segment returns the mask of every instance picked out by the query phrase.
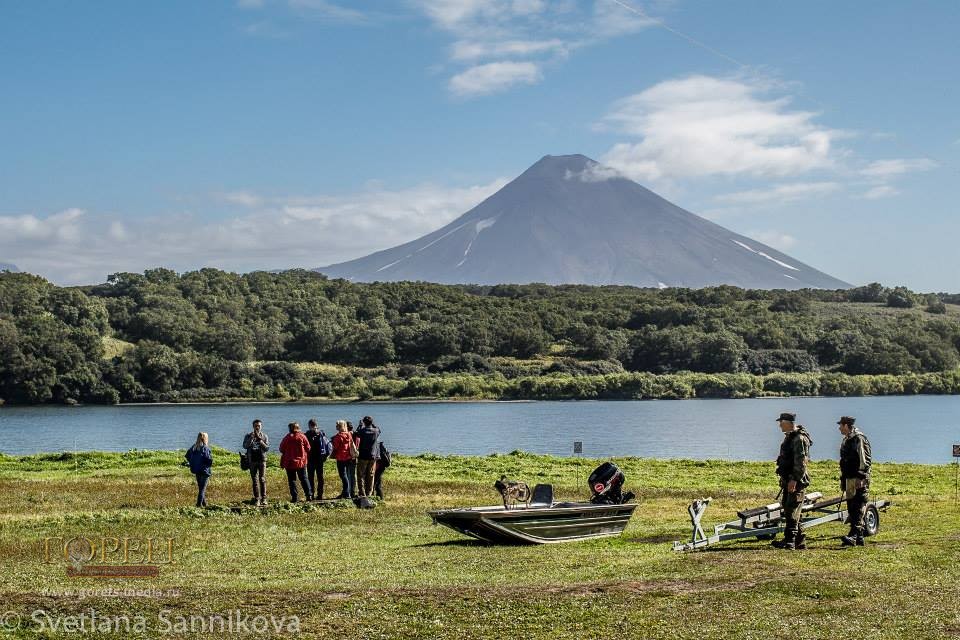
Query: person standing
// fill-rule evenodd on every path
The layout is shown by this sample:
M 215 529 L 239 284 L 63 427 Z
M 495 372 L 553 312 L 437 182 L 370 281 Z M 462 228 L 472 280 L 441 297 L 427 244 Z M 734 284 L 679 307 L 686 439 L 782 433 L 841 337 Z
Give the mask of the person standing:
M 374 492 L 377 497 L 383 499 L 384 495 L 382 485 L 382 479 L 384 472 L 391 464 L 391 454 L 381 439 L 378 446 L 379 450 L 379 455 L 375 465 L 374 484 Z
M 191 472 L 195 475 L 198 488 L 198 493 L 196 507 L 206 507 L 206 488 L 212 472 L 213 457 L 209 445 L 208 433 L 200 432 L 193 446 L 186 451 L 185 458 L 189 465 Z
M 849 416 L 842 416 L 838 422 L 840 433 L 844 436 L 840 448 L 840 477 L 841 490 L 847 502 L 847 520 L 850 526 L 849 534 L 841 537 L 841 546 L 864 546 L 864 517 L 868 498 L 872 460 L 871 446 L 867 436 L 854 426 L 856 418 Z
M 356 472 L 356 460 L 352 453 L 357 450 L 356 444 L 351 433 L 347 430 L 347 421 L 339 420 L 336 424 L 337 433 L 332 440 L 333 451 L 332 455 L 336 461 L 338 474 L 342 484 L 342 490 L 337 499 L 356 498 L 356 491 L 354 483 Z
M 307 500 L 312 500 L 312 492 L 306 469 L 310 447 L 309 441 L 300 430 L 300 425 L 296 422 L 290 422 L 288 427 L 289 432 L 281 442 L 279 449 L 281 453 L 281 467 L 286 471 L 291 498 L 291 502 L 299 502 L 299 495 L 296 483 L 298 479 L 303 489 Z
M 324 478 L 324 463 L 330 454 L 330 444 L 324 431 L 318 429 L 317 419 L 310 419 L 308 423 L 308 429 L 305 435 L 310 444 L 310 448 L 307 469 L 308 479 L 313 490 L 313 499 L 318 500 L 323 500 Z
M 375 466 L 379 456 L 379 448 L 380 430 L 374 423 L 372 417 L 364 416 L 361 421 L 360 426 L 355 432 L 355 437 L 357 441 L 358 457 L 357 465 L 358 487 L 358 495 L 364 497 L 370 497 L 374 490 Z
M 773 546 L 784 549 L 806 549 L 805 536 L 800 525 L 803 504 L 805 497 L 805 488 L 811 483 L 808 471 L 809 463 L 809 452 L 812 442 L 809 433 L 800 425 L 796 424 L 796 415 L 792 413 L 781 413 L 777 421 L 784 435 L 776 465 L 776 472 L 779 478 L 782 495 L 782 513 L 786 521 L 783 541 L 773 541 Z
M 252 503 L 259 506 L 266 506 L 267 502 L 265 487 L 265 475 L 267 451 L 269 450 L 269 438 L 262 429 L 262 421 L 257 419 L 252 422 L 252 431 L 244 436 L 243 446 L 247 454 L 253 494 Z

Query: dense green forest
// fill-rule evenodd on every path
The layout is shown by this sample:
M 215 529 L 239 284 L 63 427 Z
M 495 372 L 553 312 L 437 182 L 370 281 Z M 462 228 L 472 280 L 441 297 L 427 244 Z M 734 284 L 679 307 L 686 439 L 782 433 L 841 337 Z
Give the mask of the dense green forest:
M 846 395 L 905 393 L 960 393 L 960 296 L 918 293 L 874 284 L 849 290 L 759 291 L 723 286 L 697 290 L 535 285 L 453 286 L 419 283 L 357 284 L 306 271 L 236 274 L 209 269 L 185 273 L 156 268 L 140 274 L 119 272 L 100 285 L 64 289 L 28 273 L 0 273 L 0 401 L 11 403 L 136 402 L 241 399 L 436 397 L 513 398 L 641 398 L 746 397 L 771 394 Z

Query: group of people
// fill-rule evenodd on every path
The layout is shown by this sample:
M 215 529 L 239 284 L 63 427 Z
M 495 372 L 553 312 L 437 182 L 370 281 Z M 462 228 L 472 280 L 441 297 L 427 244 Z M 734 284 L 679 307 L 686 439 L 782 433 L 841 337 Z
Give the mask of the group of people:
M 806 536 L 801 525 L 802 509 L 808 487 L 811 481 L 809 471 L 811 436 L 804 427 L 796 422 L 796 413 L 781 413 L 777 420 L 784 437 L 777 460 L 776 472 L 779 477 L 783 499 L 781 503 L 786 522 L 783 538 L 772 543 L 777 548 L 793 550 L 806 548 Z M 846 546 L 863 546 L 865 529 L 864 518 L 868 501 L 872 460 L 871 445 L 866 435 L 855 426 L 856 418 L 851 416 L 841 416 L 837 423 L 840 432 L 843 437 L 840 447 L 840 489 L 847 504 L 847 521 L 850 528 L 848 534 L 841 537 L 841 545 Z
M 307 501 L 322 500 L 324 495 L 324 464 L 330 458 L 334 459 L 341 484 L 341 492 L 333 499 L 383 498 L 382 474 L 390 464 L 391 457 L 381 438 L 381 431 L 370 416 L 364 416 L 356 429 L 350 421 L 340 420 L 336 421 L 336 434 L 330 439 L 314 419 L 309 419 L 307 432 L 303 432 L 298 422 L 288 423 L 288 434 L 279 442 L 280 466 L 285 470 L 292 503 L 300 500 L 300 488 Z M 266 484 L 267 455 L 270 449 L 270 439 L 263 430 L 262 420 L 257 419 L 252 422 L 252 430 L 244 436 L 242 444 L 241 467 L 249 470 L 252 488 L 252 504 L 263 506 L 267 505 Z M 186 452 L 185 457 L 197 481 L 198 493 L 196 506 L 206 507 L 206 489 L 213 463 L 208 433 L 200 432 L 193 446 Z

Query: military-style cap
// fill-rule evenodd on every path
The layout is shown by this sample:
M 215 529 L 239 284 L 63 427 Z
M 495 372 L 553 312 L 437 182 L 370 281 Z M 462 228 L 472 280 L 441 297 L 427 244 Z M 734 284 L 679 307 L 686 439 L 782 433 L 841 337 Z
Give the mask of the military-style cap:
M 796 414 L 792 413 L 785 412 L 780 414 L 776 421 L 778 422 L 782 421 L 786 421 L 795 422 L 796 418 Z
M 853 426 L 855 423 L 855 417 L 847 416 L 842 416 L 837 423 L 839 425 L 844 425 Z

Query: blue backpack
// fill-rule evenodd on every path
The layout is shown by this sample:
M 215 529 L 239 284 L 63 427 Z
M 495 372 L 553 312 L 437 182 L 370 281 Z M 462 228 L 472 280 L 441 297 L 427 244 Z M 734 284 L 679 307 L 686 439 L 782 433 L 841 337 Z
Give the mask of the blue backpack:
M 333 451 L 333 447 L 331 442 L 326 436 L 325 432 L 321 431 L 320 434 L 317 446 L 319 447 L 320 451 L 320 456 L 325 459 L 330 457 Z

